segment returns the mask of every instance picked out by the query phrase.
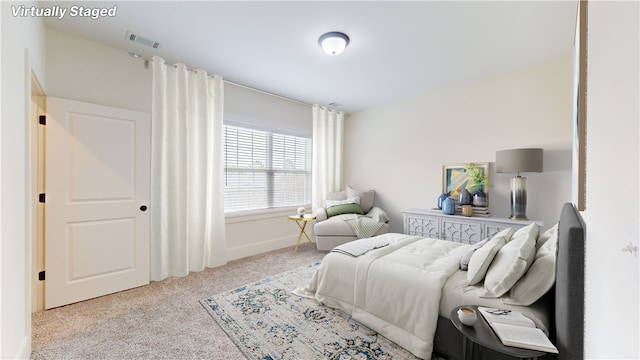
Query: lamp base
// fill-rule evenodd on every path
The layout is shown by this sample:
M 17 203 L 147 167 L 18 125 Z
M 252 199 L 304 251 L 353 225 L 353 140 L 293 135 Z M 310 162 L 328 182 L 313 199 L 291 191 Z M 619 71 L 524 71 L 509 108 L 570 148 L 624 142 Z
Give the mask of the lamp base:
M 512 178 L 510 182 L 511 192 L 510 196 L 511 208 L 511 214 L 510 219 L 523 220 L 527 220 L 526 213 L 526 177 L 517 176 Z
M 530 220 L 526 217 L 516 217 L 510 216 L 509 219 L 516 220 L 524 220 L 522 221 Z

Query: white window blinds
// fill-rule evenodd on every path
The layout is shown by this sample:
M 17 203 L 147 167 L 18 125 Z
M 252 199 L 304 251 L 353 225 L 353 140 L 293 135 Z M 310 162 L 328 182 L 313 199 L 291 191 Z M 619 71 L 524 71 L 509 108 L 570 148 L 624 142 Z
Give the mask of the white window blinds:
M 225 207 L 225 212 L 273 208 L 277 207 L 305 205 L 310 203 L 311 183 L 311 138 L 301 137 L 228 125 L 224 125 Z

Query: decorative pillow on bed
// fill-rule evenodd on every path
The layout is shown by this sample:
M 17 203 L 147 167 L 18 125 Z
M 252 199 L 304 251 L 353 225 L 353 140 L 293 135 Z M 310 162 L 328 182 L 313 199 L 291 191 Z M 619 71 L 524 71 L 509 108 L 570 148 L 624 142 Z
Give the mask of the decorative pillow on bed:
M 489 238 L 488 238 L 476 243 L 465 252 L 462 256 L 460 262 L 460 270 L 465 271 L 469 270 L 468 269 L 468 265 L 471 258 L 475 251 L 481 247 L 487 242 L 489 241 Z
M 546 239 L 537 252 L 533 264 L 527 272 L 511 289 L 507 298 L 503 298 L 503 302 L 507 304 L 528 306 L 534 303 L 550 290 L 555 282 L 557 253 L 558 247 L 558 229 L 557 225 L 540 235 L 539 239 L 544 236 Z
M 355 189 L 349 186 L 346 187 L 347 197 L 349 198 L 358 196 L 360 199 L 360 204 L 364 213 L 368 213 L 373 206 L 375 198 L 375 190 L 361 191 Z
M 489 266 L 498 252 L 509 240 L 514 231 L 510 228 L 508 228 L 498 233 L 490 240 L 477 250 L 472 255 L 468 265 L 467 280 L 468 285 L 474 285 L 480 282 L 484 278 Z
M 552 236 L 557 236 L 558 223 L 555 224 L 555 225 L 540 235 L 536 241 L 536 251 L 539 251 L 543 244 L 547 242 Z
M 487 271 L 484 283 L 485 294 L 481 297 L 499 297 L 506 293 L 527 271 L 532 264 L 536 254 L 535 244 L 539 234 L 539 228 L 537 224 L 531 223 L 515 232 L 508 243 L 499 250 Z

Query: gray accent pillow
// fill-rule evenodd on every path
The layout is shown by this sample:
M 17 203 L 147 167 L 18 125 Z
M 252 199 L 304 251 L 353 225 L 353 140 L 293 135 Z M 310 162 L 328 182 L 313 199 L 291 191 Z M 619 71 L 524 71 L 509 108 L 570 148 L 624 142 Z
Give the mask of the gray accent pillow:
M 346 187 L 347 198 L 350 198 L 358 196 L 360 197 L 360 205 L 364 213 L 368 213 L 373 206 L 375 198 L 375 190 L 360 191 L 349 186 Z
M 460 270 L 465 271 L 469 270 L 468 269 L 468 265 L 471 258 L 475 251 L 481 247 L 487 242 L 489 241 L 489 237 L 485 239 L 476 243 L 465 252 L 462 256 L 460 262 Z

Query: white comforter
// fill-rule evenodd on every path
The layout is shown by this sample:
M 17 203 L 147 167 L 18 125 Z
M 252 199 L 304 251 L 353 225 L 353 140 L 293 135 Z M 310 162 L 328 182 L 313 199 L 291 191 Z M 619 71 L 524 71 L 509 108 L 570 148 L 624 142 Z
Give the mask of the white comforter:
M 386 237 L 391 245 L 379 249 L 373 250 L 357 258 L 337 253 L 330 253 L 324 258 L 308 286 L 293 291 L 298 295 L 313 298 L 328 306 L 340 309 L 350 314 L 356 320 L 407 349 L 420 358 L 430 359 L 438 316 L 441 291 L 446 279 L 459 268 L 460 258 L 468 246 L 447 241 L 390 233 L 378 237 Z

